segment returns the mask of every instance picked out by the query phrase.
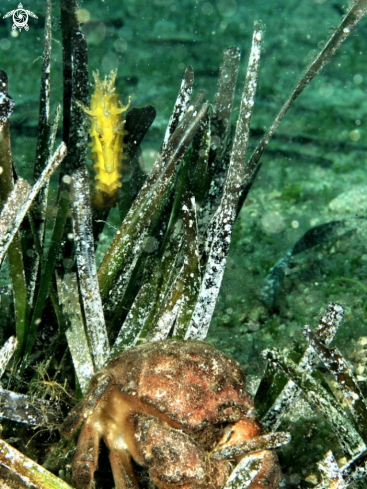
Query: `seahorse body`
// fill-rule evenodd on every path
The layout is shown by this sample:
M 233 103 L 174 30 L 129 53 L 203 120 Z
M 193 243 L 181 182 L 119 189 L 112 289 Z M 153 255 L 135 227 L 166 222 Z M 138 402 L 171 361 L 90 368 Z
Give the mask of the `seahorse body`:
M 81 107 L 91 118 L 91 124 L 89 133 L 92 141 L 90 143 L 95 173 L 95 190 L 93 198 L 93 205 L 98 208 L 107 208 L 112 207 L 116 203 L 118 195 L 118 190 L 122 185 L 121 180 L 122 176 L 121 172 L 122 160 L 127 158 L 122 152 L 126 146 L 123 142 L 123 138 L 127 133 L 124 128 L 125 122 L 124 118 L 122 114 L 127 110 L 130 104 L 130 99 L 126 106 L 123 106 L 117 93 L 115 87 L 115 82 L 117 71 L 112 71 L 104 80 L 100 80 L 98 70 L 93 75 L 95 82 L 95 90 L 91 98 L 90 108 Z

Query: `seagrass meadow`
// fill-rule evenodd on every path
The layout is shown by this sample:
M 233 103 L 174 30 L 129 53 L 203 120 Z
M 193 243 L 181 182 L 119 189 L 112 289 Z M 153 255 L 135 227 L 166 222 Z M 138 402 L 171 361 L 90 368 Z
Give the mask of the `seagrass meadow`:
M 365 488 L 367 484 L 367 336 L 366 168 L 366 0 L 345 4 L 320 0 L 275 2 L 197 1 L 154 0 L 143 5 L 138 1 L 114 2 L 39 1 L 23 6 L 38 15 L 28 19 L 29 30 L 12 29 L 12 16 L 3 16 L 17 7 L 9 0 L 0 6 L 0 418 L 0 487 L 73 488 L 71 468 L 78 435 L 65 439 L 58 430 L 72 408 L 87 395 L 91 378 L 111 359 L 137 345 L 171 338 L 180 341 L 205 340 L 235 358 L 245 370 L 258 417 L 266 433 L 253 445 L 237 444 L 221 456 L 227 460 L 246 453 L 223 487 L 229 489 L 249 487 L 255 471 L 251 454 L 261 449 L 277 450 L 282 473 L 281 488 Z M 106 447 L 102 447 L 96 477 L 96 489 L 114 488 Z M 139 481 L 140 487 L 156 487 L 141 467 Z

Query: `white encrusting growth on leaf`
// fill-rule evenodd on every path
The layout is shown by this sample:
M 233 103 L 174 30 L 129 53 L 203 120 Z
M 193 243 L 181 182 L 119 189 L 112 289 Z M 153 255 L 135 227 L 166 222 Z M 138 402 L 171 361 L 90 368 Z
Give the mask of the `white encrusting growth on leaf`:
M 66 332 L 67 339 L 77 377 L 83 394 L 87 392 L 89 386 L 90 378 L 94 375 L 95 371 L 89 346 L 82 319 L 82 313 L 78 299 L 79 295 L 76 276 L 71 273 L 65 275 L 62 281 L 57 276 L 57 285 L 60 302 L 63 307 L 63 311 L 69 321 L 70 326 Z
M 6 467 L 19 477 L 27 487 L 35 489 L 72 489 L 71 486 L 48 471 L 41 466 L 24 455 L 3 440 L 0 440 L 0 464 Z
M 205 246 L 209 254 L 198 298 L 189 329 L 186 333 L 185 339 L 193 338 L 202 339 L 206 337 L 214 310 L 224 272 L 230 244 L 233 226 L 235 221 L 241 190 L 242 179 L 244 174 L 244 165 L 251 120 L 247 115 L 252 113 L 253 102 L 255 95 L 259 68 L 260 46 L 262 36 L 260 28 L 255 28 L 249 62 L 235 134 L 232 150 L 221 202 L 210 223 L 206 238 Z
M 8 364 L 16 349 L 18 344 L 18 342 L 15 336 L 11 336 L 2 347 L 0 350 L 0 378 L 2 377 Z
M 226 483 L 223 489 L 245 489 L 249 487 L 253 480 L 260 470 L 262 466 L 262 461 L 260 456 L 255 453 L 244 457 L 233 470 Z
M 74 172 L 72 184 L 72 208 L 74 227 L 74 239 L 76 251 L 79 284 L 83 305 L 86 327 L 86 331 L 90 345 L 91 352 L 94 363 L 97 370 L 103 367 L 110 353 L 107 331 L 104 319 L 102 301 L 100 296 L 95 259 L 94 246 L 94 241 L 92 233 L 92 221 L 89 190 L 89 180 L 87 171 L 84 167 Z
M 328 451 L 322 461 L 318 462 L 318 466 L 321 473 L 323 479 L 322 483 L 317 485 L 315 489 L 346 489 L 347 486 L 341 474 L 341 472 L 336 461 L 332 452 Z
M 20 226 L 26 214 L 29 210 L 38 193 L 46 183 L 52 174 L 65 157 L 66 153 L 66 147 L 63 141 L 47 164 L 40 177 L 32 187 L 26 182 L 20 178 L 9 197 L 0 216 L 0 265 L 8 248 Z

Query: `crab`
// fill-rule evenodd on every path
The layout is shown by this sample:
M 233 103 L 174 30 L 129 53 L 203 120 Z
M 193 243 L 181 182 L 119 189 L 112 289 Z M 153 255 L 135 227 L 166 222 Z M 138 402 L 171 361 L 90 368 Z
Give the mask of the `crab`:
M 69 438 L 83 421 L 72 466 L 74 484 L 83 489 L 94 488 L 94 475 L 98 462 L 100 441 L 102 437 L 107 446 L 116 489 L 138 489 L 139 485 L 134 469 L 134 463 L 147 468 L 150 478 L 158 489 L 219 489 L 224 487 L 234 465 L 242 459 L 244 455 L 234 456 L 232 461 L 215 456 L 222 449 L 256 437 L 262 434 L 262 428 L 255 419 L 253 401 L 245 389 L 245 375 L 237 362 L 206 342 L 166 340 L 147 343 L 129 349 L 112 360 L 92 378 L 90 390 L 85 399 L 71 411 L 61 427 L 62 434 Z M 279 483 L 280 472 L 276 454 L 270 450 L 261 450 L 255 454 L 261 461 L 261 468 L 247 487 L 251 489 L 276 489 Z

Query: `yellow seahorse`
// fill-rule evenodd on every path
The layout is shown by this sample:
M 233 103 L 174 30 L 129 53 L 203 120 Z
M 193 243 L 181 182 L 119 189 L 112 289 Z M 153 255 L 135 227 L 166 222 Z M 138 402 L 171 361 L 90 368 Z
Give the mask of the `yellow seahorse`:
M 116 92 L 115 85 L 117 70 L 110 73 L 104 80 L 100 80 L 98 71 L 93 72 L 95 84 L 95 89 L 92 95 L 89 109 L 82 106 L 82 108 L 91 118 L 91 123 L 89 133 L 92 140 L 90 144 L 92 153 L 93 167 L 95 171 L 95 186 L 93 196 L 92 205 L 97 208 L 108 208 L 115 205 L 118 197 L 118 190 L 122 185 L 121 180 L 122 176 L 121 172 L 122 160 L 127 158 L 122 152 L 126 146 L 123 142 L 123 138 L 127 133 L 124 128 L 125 122 L 122 114 L 130 107 L 130 98 L 127 105 L 123 107 L 119 96 Z

